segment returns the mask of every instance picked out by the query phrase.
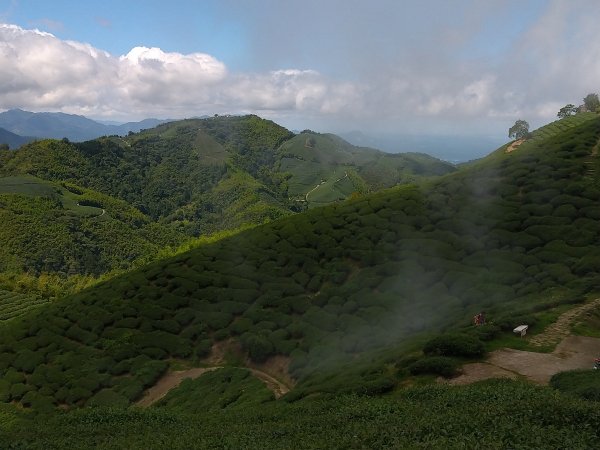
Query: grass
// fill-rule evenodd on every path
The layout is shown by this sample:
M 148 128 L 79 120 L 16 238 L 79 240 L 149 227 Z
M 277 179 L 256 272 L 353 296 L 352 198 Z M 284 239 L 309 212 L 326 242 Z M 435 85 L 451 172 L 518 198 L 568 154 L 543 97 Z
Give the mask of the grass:
M 600 307 L 588 312 L 581 316 L 577 322 L 573 325 L 572 330 L 573 333 L 579 335 L 600 338 Z

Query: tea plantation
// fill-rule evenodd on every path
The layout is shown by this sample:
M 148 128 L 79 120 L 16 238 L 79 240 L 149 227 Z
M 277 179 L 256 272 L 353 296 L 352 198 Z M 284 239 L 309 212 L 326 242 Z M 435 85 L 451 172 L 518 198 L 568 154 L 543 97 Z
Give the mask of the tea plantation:
M 152 408 L 148 410 L 94 408 L 47 416 L 34 416 L 8 405 L 0 409 L 0 440 L 13 448 L 128 448 L 132 449 L 247 448 L 253 449 L 384 448 L 428 448 L 432 449 L 487 448 L 561 448 L 580 449 L 597 448 L 600 426 L 598 405 L 555 393 L 548 389 L 517 382 L 491 381 L 469 386 L 451 388 L 436 386 L 407 389 L 386 397 L 369 397 L 349 395 L 324 396 L 300 401 L 291 404 L 271 401 L 254 407 L 212 410 L 207 412 L 172 410 L 165 408 Z
M 171 358 L 195 360 L 206 355 L 214 342 L 232 339 L 257 363 L 277 354 L 291 356 L 290 372 L 299 382 L 288 398 L 299 398 L 314 392 L 382 392 L 394 388 L 393 372 L 386 365 L 392 354 L 402 353 L 430 334 L 461 324 L 483 308 L 504 322 L 553 305 L 552 291 L 560 288 L 569 302 L 598 287 L 600 230 L 596 223 L 600 217 L 600 187 L 597 177 L 588 174 L 588 162 L 598 161 L 592 151 L 600 136 L 600 120 L 594 119 L 521 151 L 493 156 L 475 166 L 421 186 L 402 187 L 271 223 L 151 265 L 65 299 L 3 327 L 0 348 L 0 367 L 4 380 L 0 395 L 2 399 L 33 407 L 80 406 L 109 391 L 121 402 L 133 402 L 166 371 Z

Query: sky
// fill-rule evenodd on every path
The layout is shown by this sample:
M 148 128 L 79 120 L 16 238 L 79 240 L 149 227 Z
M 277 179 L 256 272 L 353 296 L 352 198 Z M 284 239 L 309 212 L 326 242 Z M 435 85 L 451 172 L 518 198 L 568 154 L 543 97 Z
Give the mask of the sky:
M 240 0 L 117 0 L 0 0 L 0 110 L 20 108 L 32 111 L 61 111 L 103 120 L 128 121 L 150 117 L 174 119 L 206 115 L 255 113 L 292 129 L 341 132 L 358 130 L 370 134 L 432 134 L 507 138 L 508 128 L 518 119 L 528 120 L 532 129 L 555 119 L 558 109 L 568 103 L 580 104 L 587 93 L 600 91 L 600 41 L 598 37 L 599 1 L 593 0 Z

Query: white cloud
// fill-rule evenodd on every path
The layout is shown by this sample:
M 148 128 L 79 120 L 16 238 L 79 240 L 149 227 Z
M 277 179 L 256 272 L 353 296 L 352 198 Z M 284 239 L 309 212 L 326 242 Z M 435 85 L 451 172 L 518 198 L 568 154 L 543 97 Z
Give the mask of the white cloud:
M 298 111 L 335 113 L 357 99 L 357 89 L 350 83 L 332 83 L 314 70 L 278 70 L 263 74 L 230 74 L 224 63 L 210 55 L 201 53 L 184 54 L 164 51 L 158 48 L 136 47 L 124 56 L 116 57 L 85 43 L 61 40 L 49 33 L 25 29 L 12 25 L 0 25 L 0 108 L 20 107 L 35 110 L 58 110 L 98 116 L 108 115 L 141 117 L 152 115 L 167 115 L 178 117 L 217 112 L 260 111 Z
M 322 130 L 334 123 L 339 129 L 371 126 L 391 130 L 408 129 L 420 121 L 429 129 L 443 122 L 450 125 L 486 121 L 504 132 L 504 124 L 522 118 L 538 124 L 551 120 L 561 106 L 567 103 L 579 104 L 586 93 L 600 91 L 600 48 L 597 44 L 597 26 L 594 19 L 600 15 L 600 4 L 579 0 L 551 2 L 539 17 L 507 44 L 507 49 L 491 58 L 470 57 L 468 50 L 478 34 L 460 27 L 460 34 L 451 25 L 428 28 L 426 38 L 405 44 L 400 39 L 390 52 L 383 29 L 378 29 L 379 41 L 366 39 L 371 46 L 356 44 L 364 41 L 362 36 L 342 47 L 315 48 L 310 55 L 325 52 L 340 63 L 345 58 L 347 71 L 327 71 L 327 65 L 320 64 L 321 71 L 293 68 L 252 73 L 233 72 L 214 56 L 203 53 L 184 54 L 140 46 L 121 56 L 112 55 L 89 44 L 62 40 L 48 33 L 0 24 L 0 109 L 19 107 L 34 110 L 58 110 L 95 116 L 136 119 L 151 116 L 176 118 L 204 114 L 254 112 L 273 119 L 293 118 L 296 127 L 321 125 Z M 478 13 L 473 21 L 478 28 L 480 22 Z M 344 38 L 354 39 L 354 30 Z M 479 129 L 472 125 L 461 129 Z M 271 54 L 265 47 L 261 54 Z

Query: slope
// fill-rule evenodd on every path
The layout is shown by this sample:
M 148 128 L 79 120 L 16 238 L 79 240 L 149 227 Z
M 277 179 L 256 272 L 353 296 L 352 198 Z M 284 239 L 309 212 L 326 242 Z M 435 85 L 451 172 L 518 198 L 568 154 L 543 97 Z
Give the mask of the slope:
M 337 136 L 330 134 L 320 134 L 306 130 L 284 143 L 279 149 L 277 167 L 279 171 L 289 174 L 288 185 L 288 195 L 297 201 L 306 202 L 309 207 L 320 206 L 336 201 L 346 199 L 354 192 L 364 193 L 390 187 L 403 183 L 414 182 L 417 177 L 447 174 L 456 170 L 452 165 L 422 154 L 389 154 L 373 149 L 353 146 Z
M 81 405 L 108 391 L 125 403 L 134 401 L 166 371 L 172 358 L 194 361 L 206 355 L 214 342 L 232 339 L 256 362 L 266 361 L 271 355 L 290 355 L 290 373 L 299 382 L 287 398 L 299 398 L 312 392 L 353 390 L 374 393 L 393 389 L 395 382 L 388 363 L 432 333 L 464 323 L 482 308 L 504 321 L 554 305 L 557 290 L 568 302 L 599 285 L 600 185 L 597 175 L 588 175 L 588 162 L 599 163 L 592 150 L 600 138 L 600 119 L 593 119 L 517 153 L 497 153 L 475 166 L 419 186 L 405 186 L 277 221 L 138 270 L 31 313 L 1 329 L 0 369 L 7 382 L 5 397 L 25 405 L 42 404 Z
M 125 448 L 132 449 L 165 448 L 175 449 L 208 448 L 278 449 L 287 448 L 317 449 L 330 448 L 429 448 L 433 449 L 476 448 L 597 448 L 600 419 L 597 405 L 523 383 L 495 381 L 454 388 L 435 386 L 408 389 L 394 396 L 378 398 L 343 395 L 308 399 L 293 404 L 255 401 L 243 398 L 247 392 L 237 401 L 235 397 L 218 397 L 206 386 L 207 397 L 218 398 L 206 411 L 195 408 L 185 413 L 169 408 L 142 410 L 138 409 L 88 408 L 66 414 L 39 417 L 17 410 L 11 405 L 1 405 L 0 439 L 18 448 Z
M 283 196 L 269 178 L 268 167 L 260 180 L 257 173 L 262 169 L 260 158 L 279 145 L 291 133 L 271 122 L 254 116 L 182 121 L 165 125 L 123 138 L 115 137 L 103 138 L 78 144 L 61 141 L 41 141 L 25 146 L 16 152 L 0 155 L 4 162 L 2 172 L 7 175 L 28 174 L 56 182 L 68 181 L 125 200 L 155 220 L 161 220 L 194 235 L 221 230 L 222 224 L 217 221 L 223 217 L 230 227 L 240 226 L 243 219 L 235 220 L 235 210 L 230 218 L 226 206 L 215 204 L 212 190 L 219 186 L 221 191 L 228 190 L 238 196 L 260 194 L 266 210 L 264 217 L 258 217 L 258 223 L 274 214 L 268 208 L 274 208 L 280 214 L 289 213 Z M 235 177 L 241 171 L 250 173 L 250 177 Z
M 6 284 L 12 273 L 17 276 L 13 283 L 18 284 L 18 275 L 24 272 L 33 275 L 48 273 L 97 276 L 114 269 L 125 267 L 137 259 L 150 256 L 166 245 L 175 245 L 183 241 L 184 236 L 166 227 L 154 223 L 146 216 L 123 201 L 67 183 L 59 184 L 31 176 L 0 177 L 0 239 L 3 244 L 0 248 L 0 280 Z
M 14 149 L 19 147 L 24 144 L 34 139 L 18 135 L 2 128 L 0 128 L 0 145 L 5 144 L 9 146 L 9 148 Z
M 248 223 L 261 223 L 298 212 L 305 208 L 305 202 L 297 202 L 299 196 L 305 201 L 311 188 L 310 205 L 322 205 L 345 199 L 354 191 L 367 192 L 410 181 L 422 176 L 439 175 L 455 169 L 451 166 L 424 155 L 388 155 L 375 150 L 354 147 L 334 135 L 315 135 L 319 145 L 298 157 L 298 143 L 306 141 L 304 134 L 296 137 L 286 129 L 270 121 L 250 116 L 222 116 L 173 122 L 124 137 L 111 136 L 77 144 L 64 141 L 42 141 L 27 145 L 16 152 L 0 154 L 0 173 L 7 175 L 29 174 L 55 182 L 71 182 L 126 201 L 153 219 L 172 226 L 182 232 L 194 236 L 240 227 Z M 329 180 L 316 190 L 312 188 L 322 180 Z

